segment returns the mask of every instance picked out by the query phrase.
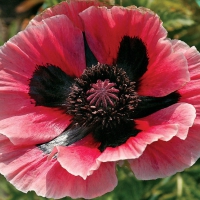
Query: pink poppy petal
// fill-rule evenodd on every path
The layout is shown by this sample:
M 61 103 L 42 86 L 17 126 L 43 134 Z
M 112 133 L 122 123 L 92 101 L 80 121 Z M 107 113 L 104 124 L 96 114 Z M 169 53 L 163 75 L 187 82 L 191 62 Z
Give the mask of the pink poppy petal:
M 33 25 L 37 25 L 40 24 L 41 21 L 47 18 L 58 15 L 65 15 L 72 21 L 75 26 L 82 30 L 83 30 L 83 25 L 79 16 L 79 13 L 91 6 L 97 6 L 101 4 L 99 2 L 94 0 L 82 1 L 71 0 L 69 3 L 64 1 L 60 3 L 55 6 L 51 7 L 47 9 L 43 12 L 41 14 L 37 15 L 29 22 L 29 26 Z
M 200 95 L 200 54 L 196 49 L 195 47 L 191 47 L 191 48 L 186 44 L 184 42 L 176 40 L 172 40 L 173 47 L 175 51 L 184 53 L 185 56 L 187 60 L 191 79 L 189 83 L 188 83 L 182 88 L 177 92 L 179 92 L 181 96 L 180 101 L 182 102 L 186 102 L 192 104 L 196 109 L 197 114 L 197 118 L 199 118 L 200 116 L 200 107 L 199 103 Z
M 23 93 L 27 94 L 29 90 L 28 82 L 29 83 L 28 77 L 26 75 L 22 74 L 19 73 L 8 69 L 4 69 L 0 70 L 1 79 L 0 80 L 0 93 L 1 91 L 4 92 L 25 92 Z M 6 63 L 8 62 L 3 62 L 5 63 L 1 66 L 6 65 L 4 66 L 8 65 Z
M 166 40 L 166 31 L 162 26 L 162 24 L 158 16 L 148 9 L 138 8 L 127 9 L 120 7 L 114 7 L 108 10 L 107 8 L 101 8 L 91 7 L 79 14 L 83 20 L 87 41 L 92 51 L 99 62 L 113 65 L 116 61 L 118 51 L 121 40 L 125 36 L 140 38 L 145 45 L 148 53 L 149 63 L 147 71 L 141 79 L 140 87 L 138 93 L 144 96 L 164 96 L 178 89 L 189 81 L 189 74 L 186 60 L 182 53 L 177 53 L 173 52 L 171 41 Z M 91 23 L 87 23 L 89 18 Z
M 154 126 L 166 124 L 177 124 L 179 129 L 177 135 L 175 135 L 181 139 L 185 139 L 186 138 L 188 133 L 188 129 L 192 126 L 196 117 L 196 111 L 193 105 L 185 103 L 178 103 L 163 109 L 162 109 L 150 115 L 139 120 L 136 120 L 137 125 L 138 124 L 137 128 L 141 130 L 148 130 L 149 127 Z
M 93 172 L 99 168 L 100 164 L 101 163 L 97 161 L 97 157 L 102 153 L 96 148 L 91 148 L 84 146 L 75 146 L 63 147 L 59 146 L 57 147 L 58 155 L 58 162 L 60 162 L 61 166 L 69 172 L 69 173 L 74 175 L 75 176 L 80 176 L 84 179 L 86 179 L 89 175 L 93 174 Z M 74 160 L 73 161 L 73 162 L 70 161 Z
M 194 164 L 199 157 L 200 151 L 200 145 L 199 147 L 200 138 L 198 133 L 200 126 L 195 124 L 191 129 L 186 140 L 182 140 L 174 136 L 170 141 L 164 142 L 166 141 L 159 141 L 149 145 L 147 147 L 143 153 L 139 158 L 129 161 L 131 169 L 132 169 L 137 179 L 147 180 L 152 179 L 161 178 L 172 175 L 178 172 L 182 171 L 187 168 Z
M 79 198 L 81 197 L 87 199 L 91 199 L 102 195 L 113 190 L 116 187 L 117 183 L 117 178 L 115 172 L 115 163 L 102 163 L 98 170 L 96 171 L 90 176 L 85 180 L 78 176 L 74 176 L 68 173 L 65 169 L 61 168 L 60 164 L 59 163 L 55 163 L 51 170 L 48 173 L 46 178 L 48 183 L 47 186 L 48 192 L 44 195 L 47 197 L 61 198 L 62 197 L 69 196 L 73 198 Z
M 157 97 L 164 96 L 173 92 L 185 85 L 190 79 L 187 63 L 185 57 L 180 53 L 170 53 L 172 54 L 162 57 L 162 55 L 159 57 L 158 55 L 158 60 L 153 62 L 149 64 L 149 67 L 146 73 L 142 76 L 141 81 L 141 82 L 138 93 L 143 96 L 153 96 Z M 166 45 L 162 45 L 164 47 L 160 46 L 160 53 L 161 53 L 166 50 L 164 49 Z
M 195 107 L 196 111 L 196 116 L 198 120 L 200 117 L 200 106 L 199 102 L 200 96 L 200 79 L 198 80 L 191 80 L 186 86 L 179 90 L 180 96 L 181 94 L 180 102 L 186 102 L 191 104 Z
M 188 64 L 189 71 L 191 80 L 196 80 L 200 78 L 200 54 L 194 46 L 190 48 L 187 44 L 182 41 L 178 40 L 172 40 L 173 48 L 175 52 L 179 52 L 184 53 L 185 58 L 186 57 Z
M 46 65 L 46 63 L 51 63 L 62 68 L 67 74 L 74 76 L 79 76 L 85 67 L 84 49 L 83 44 L 83 39 L 81 31 L 74 27 L 73 25 L 66 16 L 56 16 L 43 21 L 43 24 L 28 28 L 7 42 L 4 46 L 0 48 L 0 69 L 1 67 L 0 78 L 0 111 L 1 109 L 0 123 L 1 133 L 7 136 L 16 144 L 23 142 L 30 144 L 40 143 L 51 140 L 58 135 L 69 125 L 71 117 L 58 110 L 42 107 L 35 106 L 30 98 L 28 94 L 29 90 L 29 82 L 33 72 L 36 68 L 37 65 Z M 54 24 L 60 24 L 60 26 L 54 26 Z M 74 44 L 75 39 L 77 45 Z
M 98 157 L 98 160 L 102 162 L 113 161 L 117 161 L 121 160 L 139 158 L 137 157 L 141 156 L 147 145 L 152 143 L 153 142 L 158 140 L 162 140 L 167 141 L 177 134 L 178 130 L 178 126 L 176 125 L 162 125 L 158 126 L 154 126 L 148 129 L 148 131 L 144 131 L 140 132 L 137 136 L 129 138 L 126 143 L 114 148 L 110 147 L 107 147 L 103 153 Z
M 104 63 L 111 64 L 116 60 L 118 51 L 119 45 L 123 36 L 138 37 L 144 39 L 144 43 L 149 42 L 149 45 L 155 45 L 160 38 L 166 37 L 166 30 L 161 27 L 161 22 L 157 16 L 149 10 L 138 9 L 135 7 L 132 9 L 127 9 L 120 7 L 115 7 L 115 6 L 110 9 L 103 7 L 101 8 L 91 7 L 79 14 L 83 20 L 86 36 L 89 45 L 92 51 L 100 63 Z M 89 17 L 91 23 L 87 23 Z M 151 38 L 151 42 L 150 39 L 147 42 L 147 38 Z M 137 29 L 133 28 L 137 26 Z
M 38 195 L 56 199 L 61 198 L 66 196 L 70 196 L 73 198 L 78 198 L 82 197 L 88 199 L 94 198 L 101 195 L 113 190 L 117 183 L 117 179 L 115 173 L 115 163 L 102 163 L 100 167 L 90 176 L 85 180 L 79 176 L 74 176 L 61 167 L 59 163 L 56 159 L 48 160 L 46 156 L 36 147 L 14 146 L 6 137 L 1 135 L 0 137 L 0 141 L 2 145 L 0 147 L 0 168 L 1 172 L 17 189 L 22 191 L 26 193 L 31 190 L 34 190 Z
M 71 116 L 67 115 L 61 111 L 54 109 L 40 106 L 36 106 L 30 103 L 31 99 L 28 99 L 28 94 L 14 92 L 10 93 L 0 92 L 0 108 L 1 112 L 0 119 L 0 127 L 1 133 L 5 135 L 10 138 L 13 143 L 18 144 L 37 144 L 45 142 L 50 140 L 61 134 L 70 123 Z
M 14 73 L 21 74 L 25 77 L 31 78 L 32 75 L 37 65 L 45 65 L 48 63 L 59 67 L 67 74 L 74 77 L 79 77 L 82 73 L 85 68 L 84 46 L 83 37 L 81 31 L 77 28 L 75 28 L 71 21 L 67 17 L 63 15 L 59 15 L 43 20 L 41 24 L 37 26 L 31 26 L 18 34 L 9 40 L 0 50 L 0 56 L 1 58 L 0 65 L 4 73 L 9 73 L 10 70 L 12 77 Z
M 129 138 L 126 143 L 114 148 L 108 147 L 105 150 L 99 157 L 98 160 L 102 162 L 113 161 L 128 159 L 132 159 L 137 158 L 142 155 L 143 152 L 148 145 L 154 142 L 159 140 L 168 141 L 172 139 L 172 137 L 176 136 L 182 139 L 186 138 L 188 133 L 188 129 L 192 126 L 195 118 L 195 110 L 193 106 L 189 104 L 185 103 L 178 103 L 166 108 L 161 110 L 153 114 L 139 120 L 135 120 L 138 130 L 142 130 L 137 136 Z

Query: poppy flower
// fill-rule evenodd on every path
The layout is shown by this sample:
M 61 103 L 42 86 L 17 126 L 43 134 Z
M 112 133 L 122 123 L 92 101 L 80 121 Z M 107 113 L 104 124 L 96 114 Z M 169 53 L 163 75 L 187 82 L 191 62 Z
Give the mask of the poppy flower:
M 0 48 L 0 145 L 0 172 L 18 189 L 24 192 L 33 190 L 39 195 L 57 199 L 67 196 L 74 198 L 82 197 L 87 199 L 99 196 L 114 189 L 117 184 L 116 171 L 116 165 L 126 162 L 138 179 L 145 180 L 160 178 L 172 175 L 189 167 L 200 157 L 200 123 L 199 119 L 200 109 L 199 103 L 200 87 L 200 54 L 194 47 L 190 47 L 182 41 L 168 39 L 167 34 L 158 16 L 148 9 L 133 7 L 126 8 L 115 6 L 108 8 L 100 5 L 95 1 L 72 1 L 69 3 L 63 2 L 47 10 L 33 19 L 25 30 L 16 35 Z

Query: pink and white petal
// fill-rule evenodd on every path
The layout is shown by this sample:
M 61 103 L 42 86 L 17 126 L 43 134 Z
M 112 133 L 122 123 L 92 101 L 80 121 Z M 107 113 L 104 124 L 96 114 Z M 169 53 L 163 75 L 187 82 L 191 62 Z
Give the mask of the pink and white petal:
M 41 21 L 47 18 L 58 15 L 65 15 L 72 21 L 75 26 L 81 30 L 83 30 L 83 25 L 79 16 L 79 13 L 91 6 L 97 6 L 101 4 L 97 1 L 93 0 L 83 1 L 71 0 L 69 3 L 66 1 L 60 3 L 55 6 L 52 7 L 47 9 L 43 12 L 35 17 L 30 21 L 28 26 L 41 24 L 40 23 Z
M 37 144 L 49 141 L 61 134 L 70 123 L 71 116 L 64 114 L 62 111 L 50 108 L 40 106 L 36 106 L 30 102 L 32 100 L 28 99 L 28 94 L 18 92 L 8 93 L 0 92 L 0 108 L 1 112 L 0 119 L 0 127 L 1 133 L 5 135 L 10 138 L 13 143 L 18 144 Z
M 7 69 L 4 69 L 0 70 L 0 76 L 1 74 L 0 83 L 0 93 L 6 93 L 11 92 L 9 93 L 16 92 L 24 92 L 22 93 L 27 94 L 29 91 L 29 78 L 24 75 L 14 71 Z M 4 64 L 5 66 L 5 63 Z
M 167 177 L 165 176 L 170 176 L 178 172 L 180 172 L 189 167 L 193 165 L 199 157 L 200 153 L 200 144 L 199 146 L 200 139 L 200 135 L 198 134 L 200 127 L 199 125 L 194 125 L 191 129 L 186 140 L 182 140 L 178 137 L 174 137 L 169 141 L 160 141 L 160 140 L 149 145 L 147 147 L 141 156 L 137 159 L 129 160 L 130 166 L 135 175 L 139 179 L 146 180 Z
M 180 96 L 181 94 L 180 102 L 186 102 L 191 104 L 195 107 L 196 111 L 196 115 L 197 119 L 200 119 L 200 101 L 199 103 L 200 95 L 200 79 L 194 79 L 196 80 L 191 80 L 186 86 L 179 90 Z
M 84 146 L 72 146 L 66 147 L 58 146 L 57 149 L 58 154 L 57 156 L 58 158 L 57 159 L 58 161 L 64 169 L 65 169 L 71 174 L 75 176 L 80 176 L 84 179 L 88 179 L 86 178 L 91 175 L 94 171 L 98 169 L 101 163 L 97 160 L 98 156 L 102 153 L 96 148 L 92 148 Z
M 109 10 L 104 7 L 101 8 L 91 7 L 79 14 L 83 20 L 87 41 L 92 51 L 99 62 L 111 65 L 115 64 L 116 61 L 120 43 L 124 36 L 136 37 L 141 39 L 145 45 L 148 53 L 149 61 L 148 70 L 141 79 L 140 87 L 138 93 L 144 96 L 164 96 L 182 87 L 185 83 L 189 81 L 189 75 L 187 62 L 182 53 L 174 53 L 171 42 L 166 39 L 166 31 L 163 27 L 161 22 L 157 15 L 147 9 L 139 8 L 127 9 L 120 7 L 113 7 Z M 89 19 L 91 23 L 87 23 Z
M 194 46 L 190 48 L 187 44 L 182 41 L 178 40 L 172 40 L 173 48 L 175 52 L 179 52 L 184 53 L 185 58 L 186 57 L 188 64 L 189 71 L 190 75 L 191 81 L 200 79 L 200 54 Z
M 178 125 L 178 129 L 179 129 L 176 136 L 180 138 L 181 139 L 185 139 L 187 136 L 189 128 L 192 126 L 196 117 L 196 111 L 193 105 L 186 103 L 178 103 L 165 108 L 160 110 L 146 117 L 136 120 L 137 128 L 140 130 L 148 130 L 149 127 L 154 126 L 168 124 L 174 124 Z
M 96 171 L 90 176 L 88 176 L 86 180 L 85 180 L 78 176 L 74 176 L 68 173 L 65 169 L 61 168 L 60 164 L 59 163 L 55 163 L 52 167 L 52 169 L 48 172 L 47 177 L 47 191 L 45 195 L 47 197 L 61 198 L 62 197 L 69 196 L 73 198 L 79 198 L 81 197 L 87 199 L 92 199 L 99 196 L 111 191 L 116 187 L 117 183 L 117 179 L 115 169 L 115 163 L 111 163 L 107 162 L 109 163 L 102 163 L 97 171 Z
M 73 77 L 79 77 L 82 73 L 85 68 L 84 46 L 83 37 L 81 31 L 73 25 L 71 21 L 67 17 L 63 15 L 59 15 L 43 20 L 43 23 L 37 26 L 31 26 L 18 34 L 9 40 L 0 50 L 0 68 L 7 70 L 3 73 L 9 73 L 8 70 L 14 73 L 22 74 L 25 77 L 31 78 L 32 75 L 37 65 L 45 65 L 48 63 L 59 67 L 67 74 Z M 27 85 L 27 82 L 23 83 Z
M 27 191 L 33 190 L 39 195 L 44 196 L 49 198 L 53 198 L 57 199 L 62 197 L 69 196 L 73 198 L 77 198 L 82 197 L 87 199 L 96 197 L 101 195 L 114 189 L 117 183 L 117 180 L 115 172 L 115 163 L 102 163 L 100 167 L 90 176 L 85 180 L 79 176 L 74 176 L 61 167 L 60 163 L 55 159 L 49 160 L 45 154 L 36 147 L 14 146 L 6 137 L 1 135 L 0 138 L 1 143 L 0 150 L 0 170 L 3 175 L 18 189 L 24 192 L 29 192 Z
M 126 143 L 114 148 L 108 147 L 105 150 L 99 157 L 98 160 L 102 162 L 113 161 L 123 160 L 128 159 L 133 159 L 137 158 L 142 155 L 147 145 L 159 140 L 166 141 L 171 140 L 175 135 L 181 139 L 185 139 L 187 136 L 189 128 L 192 126 L 195 118 L 195 110 L 193 106 L 189 104 L 185 103 L 178 103 L 173 105 L 159 111 L 153 114 L 135 121 L 137 125 L 136 128 L 142 131 L 137 136 L 129 138 Z
M 161 23 L 159 19 L 156 15 L 149 11 L 145 13 L 142 9 L 138 9 L 135 7 L 132 9 L 127 9 L 120 7 L 115 7 L 115 6 L 110 9 L 103 7 L 99 8 L 91 7 L 79 14 L 83 20 L 86 37 L 89 45 L 92 51 L 99 61 L 101 63 L 112 64 L 116 60 L 119 47 L 119 44 L 124 36 L 136 37 L 141 36 L 141 32 L 144 30 L 145 34 L 143 36 L 151 38 L 153 44 L 155 49 L 155 45 L 160 38 L 166 38 L 166 30 L 161 27 Z M 91 23 L 87 23 L 89 18 L 90 22 Z M 148 42 L 149 41 L 151 43 L 149 38 Z M 148 41 L 144 41 L 145 43 Z
M 85 68 L 84 50 L 83 43 L 83 39 L 81 31 L 74 27 L 73 25 L 66 16 L 56 16 L 43 21 L 43 24 L 31 27 L 20 33 L 7 42 L 4 46 L 0 48 L 0 64 L 1 68 L 0 75 L 1 76 L 0 83 L 0 107 L 1 113 L 0 120 L 0 126 L 2 133 L 7 136 L 16 144 L 23 142 L 30 144 L 45 142 L 51 140 L 62 132 L 69 124 L 70 116 L 64 114 L 58 110 L 42 107 L 37 107 L 32 103 L 29 94 L 29 81 L 37 65 L 45 65 L 48 63 L 61 67 L 64 72 L 72 76 L 79 76 Z M 55 27 L 55 23 L 60 25 Z
M 180 52 L 184 53 L 185 56 L 187 60 L 191 79 L 189 83 L 188 83 L 182 88 L 177 92 L 179 92 L 181 96 L 180 101 L 182 102 L 186 102 L 192 104 L 196 109 L 198 119 L 200 116 L 200 105 L 199 101 L 200 97 L 200 54 L 196 49 L 195 47 L 191 47 L 191 48 L 185 43 L 181 41 L 177 40 L 172 40 L 172 42 L 174 50 Z
M 146 96 L 154 96 L 156 97 L 165 96 L 179 89 L 183 86 L 188 82 L 190 81 L 190 77 L 188 69 L 187 62 L 183 54 L 181 53 L 171 53 L 170 55 L 162 57 L 162 55 L 159 56 L 159 49 L 157 52 L 158 57 L 157 61 L 150 62 L 148 68 L 147 72 L 141 77 L 141 83 L 138 92 L 139 95 Z M 160 47 L 160 52 L 164 51 L 165 45 L 161 46 Z
M 115 161 L 139 158 L 137 157 L 141 156 L 147 145 L 152 143 L 155 141 L 162 140 L 167 141 L 169 140 L 177 134 L 178 130 L 178 126 L 169 124 L 170 125 L 151 126 L 147 131 L 143 131 L 138 134 L 138 135 L 134 137 L 130 137 L 127 141 L 127 142 L 119 146 L 114 148 L 110 147 L 107 147 L 104 151 L 97 159 L 102 162 Z

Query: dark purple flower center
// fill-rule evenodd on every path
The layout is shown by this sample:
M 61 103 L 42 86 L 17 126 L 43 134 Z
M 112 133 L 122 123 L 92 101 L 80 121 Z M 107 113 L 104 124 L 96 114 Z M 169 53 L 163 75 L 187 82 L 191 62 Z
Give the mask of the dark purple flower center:
M 117 93 L 119 93 L 119 90 L 113 87 L 117 84 L 113 83 L 109 83 L 111 82 L 107 79 L 105 81 L 97 80 L 97 83 L 91 85 L 91 89 L 86 92 L 87 96 L 88 94 L 87 100 L 89 101 L 89 105 L 94 105 L 97 107 L 101 107 L 106 108 L 109 106 L 115 107 L 114 106 L 114 104 L 116 100 L 119 100 Z
M 135 90 L 135 83 L 131 81 L 124 70 L 115 66 L 111 66 L 99 63 L 91 68 L 86 69 L 80 78 L 76 79 L 76 81 L 71 88 L 71 92 L 67 99 L 67 113 L 73 116 L 72 123 L 72 127 L 82 127 L 84 131 L 84 129 L 89 127 L 88 131 L 91 131 L 95 140 L 101 143 L 99 148 L 102 152 L 107 146 L 113 147 L 117 144 L 121 144 L 125 142 L 130 136 L 134 136 L 138 133 L 138 129 L 133 129 L 134 125 L 134 122 L 131 116 L 137 106 L 139 101 L 138 96 Z
M 78 124 L 82 126 L 94 126 L 96 127 L 101 126 L 103 130 L 108 129 L 114 128 L 123 121 L 131 120 L 130 116 L 133 112 L 138 103 L 138 96 L 135 90 L 134 82 L 130 81 L 125 71 L 115 66 L 111 66 L 100 64 L 96 65 L 91 68 L 86 69 L 80 78 L 76 80 L 75 84 L 71 88 L 71 92 L 67 99 L 67 113 L 73 116 L 73 123 Z
M 99 63 L 90 49 L 84 34 L 86 65 L 87 67 L 80 77 L 75 79 L 66 74 L 61 68 L 52 64 L 38 65 L 34 72 L 29 84 L 29 94 L 31 98 L 31 102 L 38 106 L 44 106 L 62 110 L 63 112 L 72 116 L 72 124 L 56 138 L 46 143 L 37 146 L 46 153 L 50 153 L 53 147 L 58 145 L 63 146 L 67 146 L 72 144 L 83 138 L 88 134 L 92 134 L 95 140 L 100 144 L 99 148 L 101 152 L 107 147 L 116 147 L 126 142 L 130 137 L 134 137 L 141 131 L 137 129 L 135 120 L 149 115 L 159 110 L 178 102 L 180 96 L 176 91 L 163 97 L 141 96 L 138 93 L 141 81 L 148 68 L 149 58 L 147 49 L 145 44 L 139 37 L 134 37 L 124 36 L 119 44 L 119 50 L 116 58 L 111 66 Z

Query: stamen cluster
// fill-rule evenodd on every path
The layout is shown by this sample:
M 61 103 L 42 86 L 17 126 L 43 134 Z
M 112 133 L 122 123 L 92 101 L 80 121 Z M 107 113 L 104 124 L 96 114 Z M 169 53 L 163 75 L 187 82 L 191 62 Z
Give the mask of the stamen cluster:
M 104 129 L 114 128 L 123 122 L 131 120 L 131 117 L 130 117 L 138 103 L 138 96 L 134 89 L 135 87 L 135 83 L 130 81 L 125 71 L 117 66 L 111 66 L 100 64 L 92 67 L 85 70 L 81 77 L 76 79 L 76 81 L 71 88 L 71 92 L 67 100 L 67 113 L 73 116 L 73 123 L 82 126 L 100 126 Z

